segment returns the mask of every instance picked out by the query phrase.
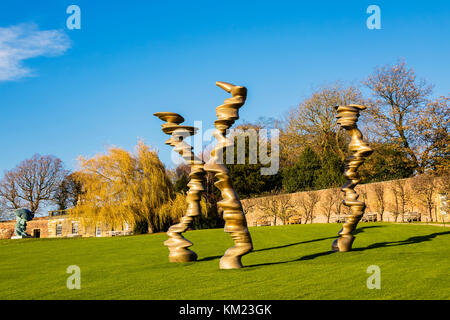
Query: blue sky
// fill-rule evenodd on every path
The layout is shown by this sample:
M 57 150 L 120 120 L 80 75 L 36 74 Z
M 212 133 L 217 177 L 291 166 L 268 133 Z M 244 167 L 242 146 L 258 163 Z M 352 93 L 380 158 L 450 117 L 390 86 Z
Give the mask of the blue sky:
M 158 149 L 162 160 L 171 167 L 170 148 L 163 144 L 167 137 L 160 131 L 160 121 L 151 114 L 158 111 L 172 111 L 181 113 L 189 124 L 202 119 L 205 127 L 212 125 L 215 119 L 215 107 L 229 96 L 215 85 L 215 81 L 225 81 L 245 86 L 249 89 L 247 102 L 240 112 L 241 118 L 251 121 L 261 117 L 279 117 L 306 97 L 314 86 L 338 80 L 355 83 L 367 76 L 376 66 L 395 62 L 402 57 L 422 77 L 435 84 L 435 95 L 449 94 L 450 34 L 450 1 L 444 1 L 218 1 L 21 1 L 0 1 L 0 27 L 5 32 L 16 26 L 25 26 L 24 31 L 47 36 L 46 43 L 38 39 L 33 50 L 26 51 L 30 57 L 19 61 L 23 72 L 32 71 L 31 75 L 0 81 L 0 173 L 36 153 L 57 155 L 69 169 L 75 168 L 78 155 L 91 156 L 104 151 L 107 145 L 116 145 L 132 150 L 139 138 Z M 67 30 L 66 25 L 66 7 L 76 3 L 81 9 L 81 30 Z M 382 30 L 370 30 L 366 27 L 367 7 L 376 3 L 381 9 Z M 0 64 L 18 60 L 14 46 L 28 46 L 22 42 L 5 48 L 0 37 Z M 57 33 L 38 33 L 50 29 Z M 11 60 L 3 61 L 6 52 Z

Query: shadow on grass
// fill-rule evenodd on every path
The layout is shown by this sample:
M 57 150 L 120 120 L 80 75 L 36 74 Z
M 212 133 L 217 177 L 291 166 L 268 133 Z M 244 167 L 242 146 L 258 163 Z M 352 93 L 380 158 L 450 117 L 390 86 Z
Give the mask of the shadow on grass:
M 383 242 L 372 244 L 365 248 L 356 248 L 351 251 L 362 251 L 379 248 L 395 246 L 407 245 L 429 241 L 438 236 L 450 234 L 450 230 L 445 232 L 433 233 L 428 235 L 411 237 L 405 240 L 388 242 Z M 294 260 L 277 262 L 271 263 L 265 263 L 246 266 L 249 267 L 257 267 L 262 266 L 282 264 L 301 261 L 314 259 L 318 257 L 325 256 L 334 253 L 331 249 L 330 251 L 327 251 L 310 255 L 304 256 Z M 370 226 L 365 228 L 371 228 Z
M 303 244 L 321 241 L 333 239 L 337 238 L 337 236 L 334 236 L 330 237 L 315 239 L 304 241 L 288 244 L 274 247 L 264 248 L 251 251 L 253 252 L 259 252 L 263 251 L 280 249 L 298 245 Z M 358 228 L 354 233 L 354 234 L 363 233 L 365 229 L 378 228 L 383 227 L 381 226 L 365 226 L 360 228 Z M 207 257 L 197 260 L 200 261 L 209 261 L 221 258 L 223 256 L 209 256 L 211 257 Z M 311 258 L 303 257 L 304 260 L 314 259 L 312 258 Z M 287 262 L 291 262 L 293 261 L 289 261 Z M 325 254 L 320 254 L 323 255 Z
M 450 230 L 445 232 L 440 232 L 422 236 L 417 236 L 411 237 L 405 240 L 388 242 L 383 242 L 372 244 L 365 248 L 358 248 L 352 250 L 354 251 L 363 251 L 371 249 L 381 248 L 385 247 L 398 246 L 406 245 L 430 241 L 434 238 L 438 236 L 443 235 L 450 234 Z
M 382 225 L 376 225 L 374 226 L 366 226 L 358 228 L 353 232 L 353 236 L 354 235 L 364 232 L 364 230 L 368 229 L 377 228 L 385 227 Z

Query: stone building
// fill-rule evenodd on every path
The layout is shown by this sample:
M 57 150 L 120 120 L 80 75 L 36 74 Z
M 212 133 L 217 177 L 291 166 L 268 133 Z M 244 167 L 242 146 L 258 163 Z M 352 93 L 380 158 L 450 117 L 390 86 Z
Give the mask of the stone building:
M 35 218 L 28 222 L 26 232 L 33 237 L 38 238 L 76 237 L 102 237 L 126 235 L 132 235 L 133 226 L 125 222 L 118 230 L 106 225 L 86 226 L 78 221 L 70 218 L 65 211 L 50 211 L 48 216 Z M 15 220 L 0 222 L 0 239 L 9 239 L 14 233 Z

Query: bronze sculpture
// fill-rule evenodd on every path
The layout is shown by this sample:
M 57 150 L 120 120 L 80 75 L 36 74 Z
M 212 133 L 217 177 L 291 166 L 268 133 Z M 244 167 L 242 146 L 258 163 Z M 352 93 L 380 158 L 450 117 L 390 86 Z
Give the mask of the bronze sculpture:
M 189 188 L 186 199 L 188 206 L 185 215 L 181 218 L 179 223 L 170 227 L 167 233 L 169 239 L 163 243 L 169 248 L 169 262 L 189 262 L 197 260 L 197 254 L 188 248 L 194 244 L 182 236 L 182 233 L 186 231 L 192 226 L 193 218 L 202 214 L 200 205 L 201 195 L 204 190 L 204 185 L 205 173 L 203 169 L 203 161 L 194 155 L 192 151 L 192 147 L 183 140 L 187 137 L 196 133 L 196 128 L 189 126 L 179 125 L 185 120 L 182 116 L 178 114 L 170 112 L 158 112 L 153 115 L 168 123 L 162 124 L 162 131 L 171 136 L 165 143 L 171 145 L 177 153 L 178 152 L 191 168 L 189 176 L 190 180 L 188 184 Z
M 223 211 L 223 218 L 225 222 L 224 232 L 230 232 L 235 245 L 227 250 L 220 260 L 220 269 L 227 269 L 243 268 L 241 257 L 251 251 L 253 247 L 246 220 L 239 197 L 233 188 L 228 168 L 221 162 L 224 149 L 234 145 L 233 141 L 226 138 L 227 131 L 239 117 L 238 111 L 245 103 L 247 92 L 247 88 L 223 82 L 216 82 L 216 85 L 230 93 L 232 97 L 225 100 L 223 105 L 216 107 L 216 114 L 218 118 L 215 122 L 216 129 L 213 134 L 218 143 L 212 151 L 210 160 L 205 164 L 193 154 L 192 147 L 184 141 L 185 137 L 195 134 L 196 128 L 188 126 L 180 126 L 184 119 L 181 115 L 170 112 L 160 112 L 153 114 L 167 123 L 162 125 L 163 132 L 172 136 L 165 143 L 175 147 L 175 149 L 191 167 L 189 189 L 187 198 L 188 206 L 186 214 L 179 223 L 170 227 L 167 233 L 170 238 L 164 243 L 170 249 L 169 262 L 185 262 L 194 261 L 198 258 L 195 253 L 187 248 L 193 244 L 180 234 L 187 230 L 191 224 L 194 217 L 201 214 L 200 204 L 201 194 L 204 190 L 205 171 L 211 172 L 217 180 L 215 184 L 221 192 L 222 199 L 218 204 L 218 209 Z
M 350 207 L 351 213 L 347 220 L 338 234 L 340 237 L 333 242 L 332 247 L 332 251 L 339 251 L 343 252 L 351 250 L 354 239 L 353 232 L 364 213 L 366 206 L 365 202 L 357 200 L 359 196 L 354 189 L 356 185 L 360 182 L 359 175 L 357 170 L 365 160 L 373 151 L 367 143 L 363 141 L 363 136 L 356 124 L 361 110 L 366 110 L 365 106 L 353 104 L 345 106 L 336 106 L 338 124 L 348 132 L 351 138 L 349 149 L 352 153 L 345 161 L 345 170 L 344 175 L 348 179 L 341 189 L 345 194 L 343 204 Z
M 19 208 L 14 211 L 14 213 L 16 217 L 16 221 L 13 239 L 24 238 L 28 238 L 31 236 L 26 232 L 27 222 L 33 219 L 34 215 L 30 210 L 23 208 Z
M 239 118 L 238 111 L 245 103 L 247 93 L 247 89 L 241 86 L 237 86 L 223 82 L 216 82 L 216 85 L 228 92 L 233 96 L 225 100 L 224 103 L 216 108 L 216 113 L 218 120 L 215 121 L 215 130 L 213 135 L 217 140 L 217 144 L 211 153 L 211 157 L 204 167 L 205 171 L 213 173 L 217 180 L 215 184 L 221 192 L 222 200 L 217 204 L 219 209 L 223 209 L 223 218 L 225 221 L 225 226 L 224 231 L 230 233 L 235 245 L 227 250 L 224 255 L 220 260 L 220 269 L 228 269 L 243 268 L 241 257 L 249 252 L 253 249 L 252 240 L 249 233 L 246 220 L 239 197 L 233 188 L 228 168 L 222 163 L 221 158 L 226 147 L 233 146 L 234 142 L 226 138 L 226 132 L 234 123 Z

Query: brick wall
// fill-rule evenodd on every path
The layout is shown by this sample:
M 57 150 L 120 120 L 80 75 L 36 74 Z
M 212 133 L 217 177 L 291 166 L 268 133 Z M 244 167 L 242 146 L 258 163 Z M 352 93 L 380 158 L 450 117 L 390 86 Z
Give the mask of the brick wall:
M 14 229 L 15 221 L 9 221 L 5 222 L 0 222 L 0 239 L 10 239 L 14 232 Z
M 39 231 L 41 237 L 48 237 L 48 221 L 47 217 L 39 217 L 27 222 L 26 232 L 32 236 L 37 233 L 34 232 Z M 14 220 L 12 221 L 0 222 L 0 239 L 9 239 L 14 233 L 15 225 L 16 221 Z

